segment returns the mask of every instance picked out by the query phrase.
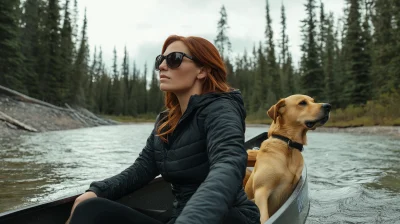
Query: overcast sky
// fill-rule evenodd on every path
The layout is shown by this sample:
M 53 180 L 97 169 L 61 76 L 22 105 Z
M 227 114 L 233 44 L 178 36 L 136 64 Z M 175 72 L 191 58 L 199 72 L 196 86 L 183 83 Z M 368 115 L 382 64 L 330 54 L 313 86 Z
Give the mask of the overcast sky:
M 153 68 L 154 59 L 160 52 L 164 41 L 169 35 L 174 34 L 186 36 L 191 35 L 204 37 L 213 43 L 216 35 L 220 8 L 224 5 L 228 15 L 228 24 L 230 28 L 228 33 L 234 53 L 243 53 L 245 49 L 251 53 L 253 45 L 265 40 L 264 33 L 266 24 L 265 13 L 266 0 L 115 0 L 111 1 L 99 0 L 78 0 L 80 23 L 82 23 L 84 8 L 87 7 L 88 30 L 91 58 L 95 46 L 102 46 L 103 56 L 108 68 L 112 65 L 113 48 L 116 47 L 118 55 L 118 65 L 121 66 L 124 46 L 127 46 L 131 64 L 134 59 L 137 65 L 143 71 L 144 64 L 147 60 L 149 71 Z M 278 41 L 280 30 L 280 9 L 282 2 L 285 6 L 287 21 L 287 32 L 289 36 L 290 48 L 293 58 L 297 63 L 301 54 L 300 50 L 301 38 L 300 30 L 301 24 L 300 20 L 305 18 L 305 0 L 270 0 L 270 11 L 273 22 L 274 40 Z M 322 0 L 326 12 L 332 11 L 336 18 L 343 15 L 344 0 Z

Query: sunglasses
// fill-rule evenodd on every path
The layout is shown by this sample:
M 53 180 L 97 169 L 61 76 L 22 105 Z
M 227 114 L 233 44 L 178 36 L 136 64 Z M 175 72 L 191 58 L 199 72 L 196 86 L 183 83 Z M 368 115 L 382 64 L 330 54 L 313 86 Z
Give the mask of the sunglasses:
M 166 63 L 169 68 L 173 69 L 178 68 L 181 64 L 183 60 L 184 57 L 186 57 L 193 61 L 195 61 L 195 58 L 188 55 L 182 52 L 172 52 L 165 56 L 163 55 L 159 55 L 156 57 L 155 64 L 155 70 L 159 71 L 159 67 L 164 60 L 165 59 L 166 59 Z

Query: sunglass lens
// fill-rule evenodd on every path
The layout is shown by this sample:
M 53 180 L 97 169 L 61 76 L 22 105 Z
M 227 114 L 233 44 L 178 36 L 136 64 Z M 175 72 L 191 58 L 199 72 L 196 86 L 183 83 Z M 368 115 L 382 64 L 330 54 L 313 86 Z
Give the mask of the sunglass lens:
M 174 69 L 179 67 L 182 62 L 183 58 L 183 54 L 182 54 L 178 52 L 174 52 L 168 55 L 166 61 L 167 59 L 167 64 L 170 68 Z

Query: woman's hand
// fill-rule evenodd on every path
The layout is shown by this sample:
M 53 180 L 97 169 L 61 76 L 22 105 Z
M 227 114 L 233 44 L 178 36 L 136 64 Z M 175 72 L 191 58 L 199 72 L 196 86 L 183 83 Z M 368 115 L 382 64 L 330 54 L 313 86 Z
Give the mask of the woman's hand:
M 92 198 L 97 197 L 97 196 L 94 192 L 88 191 L 90 192 L 87 192 L 83 194 L 76 198 L 74 203 L 72 207 L 70 215 L 67 221 L 66 220 L 66 224 L 69 224 L 70 220 L 75 209 L 77 205 L 86 200 Z

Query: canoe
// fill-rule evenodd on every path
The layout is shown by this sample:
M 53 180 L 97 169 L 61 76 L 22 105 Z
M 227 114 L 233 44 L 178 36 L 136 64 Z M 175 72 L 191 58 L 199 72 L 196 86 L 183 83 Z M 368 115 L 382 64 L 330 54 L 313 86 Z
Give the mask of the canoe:
M 169 216 L 171 209 L 173 198 L 170 184 L 161 177 L 157 177 L 147 185 L 136 191 L 117 200 L 116 201 L 142 212 L 162 221 L 165 221 Z M 68 218 L 74 201 L 80 194 L 66 197 L 53 201 L 39 204 L 1 213 L 0 214 L 0 224 L 64 224 Z M 308 195 L 307 171 L 305 166 L 303 172 L 298 184 L 289 198 L 281 207 L 265 224 L 281 224 L 285 223 L 298 224 L 304 224 L 308 215 L 310 207 L 310 203 Z M 260 146 L 261 142 L 267 138 L 267 131 L 245 142 L 245 149 L 255 148 Z

